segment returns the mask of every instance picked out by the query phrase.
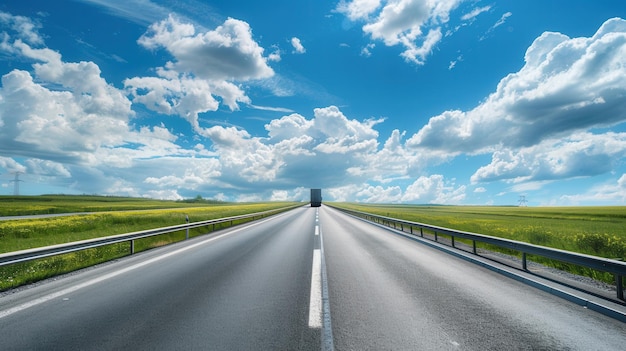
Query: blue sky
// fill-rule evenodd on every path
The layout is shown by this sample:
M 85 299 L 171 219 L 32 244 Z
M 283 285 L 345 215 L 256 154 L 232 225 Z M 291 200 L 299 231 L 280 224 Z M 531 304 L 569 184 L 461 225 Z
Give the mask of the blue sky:
M 522 1 L 428 0 L 255 1 L 45 0 L 10 0 L 0 3 L 0 194 L 13 194 L 15 173 L 19 172 L 20 194 L 101 194 L 173 199 L 201 197 L 230 201 L 307 200 L 309 187 L 321 187 L 326 200 L 395 203 L 484 205 L 517 205 L 522 195 L 530 206 L 583 205 L 625 205 L 626 193 L 626 7 L 621 0 Z

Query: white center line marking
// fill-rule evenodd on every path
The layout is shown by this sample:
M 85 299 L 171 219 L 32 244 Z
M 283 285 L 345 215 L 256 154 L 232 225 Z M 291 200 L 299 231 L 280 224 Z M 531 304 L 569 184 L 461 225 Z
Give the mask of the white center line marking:
M 315 249 L 313 253 L 312 273 L 311 282 L 311 287 L 309 311 L 309 328 L 322 328 L 322 298 L 321 275 L 321 253 L 319 249 Z
M 315 227 L 315 235 L 318 236 L 319 236 L 319 227 L 317 224 Z

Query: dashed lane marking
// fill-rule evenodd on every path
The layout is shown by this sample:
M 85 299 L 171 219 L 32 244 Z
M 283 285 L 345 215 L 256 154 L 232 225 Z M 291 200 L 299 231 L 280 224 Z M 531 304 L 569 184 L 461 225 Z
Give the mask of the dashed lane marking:
M 321 253 L 319 249 L 314 249 L 313 255 L 311 285 L 309 312 L 309 328 L 322 328 L 322 297 L 321 274 Z

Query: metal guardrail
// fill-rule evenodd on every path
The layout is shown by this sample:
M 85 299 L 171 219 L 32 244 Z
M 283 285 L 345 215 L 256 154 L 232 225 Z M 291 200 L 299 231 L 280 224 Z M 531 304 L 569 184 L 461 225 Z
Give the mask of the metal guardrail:
M 522 269 L 527 271 L 527 254 L 539 256 L 555 260 L 614 274 L 618 299 L 624 301 L 624 286 L 623 282 L 626 275 L 626 262 L 583 254 L 536 245 L 523 242 L 456 230 L 415 222 L 403 220 L 357 211 L 331 206 L 335 209 L 371 221 L 398 229 L 404 232 L 407 230 L 412 234 L 424 237 L 424 230 L 432 232 L 434 236 L 434 240 L 438 242 L 438 235 L 441 234 L 451 237 L 451 246 L 455 248 L 455 238 L 467 239 L 472 241 L 472 253 L 478 255 L 476 247 L 476 242 L 481 242 L 517 251 L 522 253 Z M 419 228 L 419 233 L 414 231 Z
M 237 220 L 262 218 L 274 214 L 302 206 L 303 205 L 297 205 L 288 207 L 260 212 L 223 218 L 190 223 L 141 231 L 98 238 L 24 250 L 0 254 L 0 266 L 10 265 L 12 264 L 45 258 L 52 256 L 70 253 L 117 243 L 126 242 L 130 242 L 130 254 L 135 254 L 134 244 L 135 240 L 169 233 L 185 230 L 187 240 L 189 237 L 189 229 L 212 225 L 214 231 L 216 223 L 218 224 L 230 222 L 231 226 Z

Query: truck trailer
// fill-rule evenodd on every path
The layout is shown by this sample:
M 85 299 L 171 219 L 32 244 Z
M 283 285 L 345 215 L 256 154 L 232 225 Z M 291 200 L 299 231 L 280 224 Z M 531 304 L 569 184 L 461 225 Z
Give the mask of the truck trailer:
M 311 189 L 311 194 L 310 199 L 311 207 L 320 207 L 322 202 L 322 200 L 321 189 Z

